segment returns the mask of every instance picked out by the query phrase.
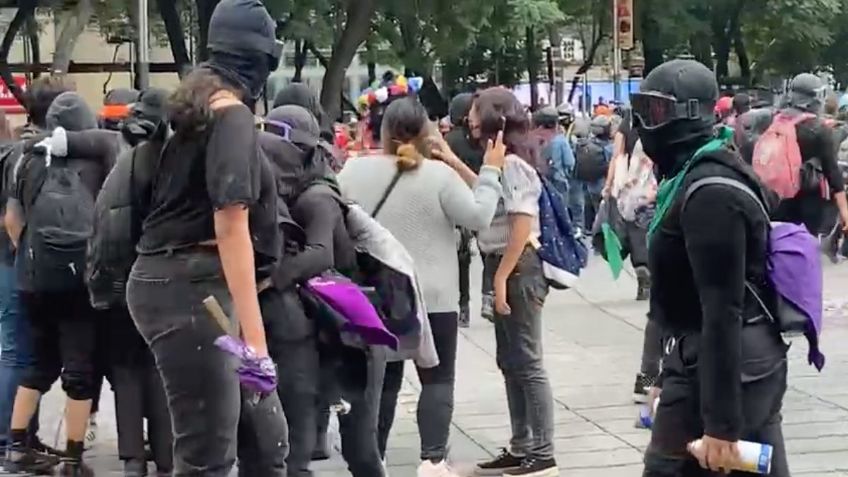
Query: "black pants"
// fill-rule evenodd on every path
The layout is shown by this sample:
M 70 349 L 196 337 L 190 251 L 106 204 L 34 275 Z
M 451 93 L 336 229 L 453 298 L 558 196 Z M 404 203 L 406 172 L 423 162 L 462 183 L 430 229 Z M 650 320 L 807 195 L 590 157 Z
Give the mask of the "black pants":
M 307 318 L 300 303 L 297 293 L 291 290 L 282 291 L 272 288 L 261 294 L 260 300 L 270 355 L 277 365 L 279 378 L 278 389 L 279 398 L 288 423 L 290 451 L 287 460 L 289 477 L 312 477 L 310 469 L 312 454 L 316 444 L 318 410 L 316 405 L 319 395 L 319 379 L 320 371 L 317 335 L 313 321 Z
M 353 477 L 384 477 L 385 473 L 382 464 L 382 455 L 378 446 L 378 416 L 386 363 L 386 350 L 379 345 L 363 351 L 350 348 L 342 349 L 341 374 L 337 376 L 342 398 L 351 404 L 351 410 L 348 414 L 339 416 L 339 421 L 343 456 Z
M 689 335 L 678 338 L 663 363 L 662 392 L 652 431 L 652 438 L 646 453 L 643 477 L 719 477 L 719 475 L 702 469 L 686 450 L 686 445 L 703 434 L 703 423 L 701 419 L 700 386 L 698 374 L 699 335 Z M 769 323 L 742 328 L 742 377 L 742 405 L 744 426 L 741 439 L 774 446 L 771 477 L 790 477 L 781 424 L 781 407 L 787 384 L 786 346 Z M 742 477 L 745 473 L 731 473 L 735 477 Z
M 422 387 L 418 403 L 417 420 L 421 442 L 421 460 L 430 460 L 437 463 L 446 458 L 450 427 L 454 408 L 455 369 L 458 333 L 458 318 L 456 313 L 432 313 L 428 315 L 439 360 L 439 365 L 433 368 L 417 370 Z M 387 443 L 395 415 L 398 396 L 402 383 L 404 371 L 404 361 L 387 363 L 380 407 L 379 432 L 379 442 L 381 455 L 385 455 Z
M 174 437 L 174 476 L 228 476 L 239 454 L 241 475 L 270 476 L 285 476 L 285 458 L 288 452 L 287 425 L 277 396 L 274 392 L 255 405 L 248 399 L 244 404 L 236 370 L 238 364 L 235 358 L 215 347 L 213 341 L 224 333 L 209 316 L 202 302 L 213 295 L 227 311 L 232 306 L 218 253 L 187 252 L 173 255 L 140 256 L 135 263 L 128 282 L 127 301 L 135 324 L 152 351 L 163 383 L 171 414 Z
M 68 292 L 44 293 L 22 293 L 21 298 L 31 325 L 33 352 L 33 364 L 26 370 L 19 386 L 45 393 L 61 375 L 63 389 L 70 399 L 82 401 L 92 399 L 94 392 L 94 357 L 96 312 L 90 307 L 85 290 Z
M 460 300 L 459 305 L 462 310 L 468 310 L 470 301 L 470 268 L 472 255 L 470 246 L 472 235 L 469 231 L 461 230 L 461 241 L 458 250 L 459 280 L 459 284 Z

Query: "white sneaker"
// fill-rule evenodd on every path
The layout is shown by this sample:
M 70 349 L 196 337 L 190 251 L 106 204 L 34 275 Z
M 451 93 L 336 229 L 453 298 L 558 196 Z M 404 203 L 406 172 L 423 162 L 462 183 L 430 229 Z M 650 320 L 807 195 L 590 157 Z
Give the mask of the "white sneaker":
M 84 446 L 85 450 L 89 450 L 94 447 L 97 441 L 98 427 L 97 423 L 96 418 L 92 417 L 89 421 L 87 432 L 85 436 L 85 441 Z
M 428 460 L 423 462 L 419 467 L 417 471 L 417 477 L 459 477 L 459 474 L 455 473 L 445 461 L 443 461 L 437 464 L 434 464 Z

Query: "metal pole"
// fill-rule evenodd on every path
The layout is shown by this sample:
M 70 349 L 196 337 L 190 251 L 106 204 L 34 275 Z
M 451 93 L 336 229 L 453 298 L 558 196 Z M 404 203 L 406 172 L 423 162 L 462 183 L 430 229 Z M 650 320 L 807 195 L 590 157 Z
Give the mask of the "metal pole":
M 620 43 L 619 20 L 617 4 L 617 0 L 612 0 L 613 16 L 613 74 L 614 98 L 616 102 L 620 102 L 621 96 L 620 80 L 621 76 L 621 52 Z
M 138 63 L 137 76 L 137 86 L 141 89 L 145 89 L 149 87 L 149 53 L 150 55 L 149 38 L 148 5 L 148 0 L 138 0 L 138 41 L 136 42 Z

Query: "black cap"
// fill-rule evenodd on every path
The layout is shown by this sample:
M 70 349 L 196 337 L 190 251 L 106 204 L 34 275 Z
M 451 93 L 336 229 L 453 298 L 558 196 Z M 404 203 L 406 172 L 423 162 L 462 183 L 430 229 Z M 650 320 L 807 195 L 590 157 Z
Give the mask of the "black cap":
M 281 53 L 276 37 L 276 25 L 260 0 L 221 0 L 215 9 L 210 21 L 208 31 L 208 50 L 232 54 L 243 54 L 264 53 L 278 60 Z
M 559 113 L 555 106 L 546 106 L 534 112 L 532 119 L 535 126 L 551 128 L 556 127 L 559 123 Z

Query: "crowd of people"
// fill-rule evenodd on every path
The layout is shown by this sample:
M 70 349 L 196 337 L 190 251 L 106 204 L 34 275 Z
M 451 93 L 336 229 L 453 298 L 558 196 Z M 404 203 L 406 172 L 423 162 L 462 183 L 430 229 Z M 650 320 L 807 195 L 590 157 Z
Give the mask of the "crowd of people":
M 559 475 L 554 455 L 554 403 L 542 352 L 542 311 L 551 285 L 543 250 L 547 198 L 568 215 L 570 239 L 589 244 L 612 266 L 628 254 L 638 283 L 635 298 L 650 303 L 642 357 L 633 390 L 636 401 L 656 404 L 644 477 L 706 477 L 736 469 L 740 439 L 774 446 L 770 476 L 789 477 L 781 428 L 781 406 L 787 383 L 784 301 L 803 313 L 812 364 L 825 363 L 816 347 L 822 290 L 806 289 L 803 303 L 793 299 L 797 286 L 815 287 L 815 277 L 786 289 L 773 268 L 774 243 L 787 236 L 803 249 L 809 237 L 830 234 L 825 251 L 834 256 L 848 223 L 848 207 L 839 155 L 847 135 L 848 95 L 824 112 L 825 87 L 815 75 L 799 75 L 779 106 L 754 104 L 747 95 L 721 96 L 713 72 L 693 60 L 672 60 L 651 71 L 627 106 L 598 108 L 590 119 L 565 106 L 528 111 L 508 88 L 495 87 L 454 97 L 447 120 L 434 122 L 404 77 L 386 74 L 378 94 L 366 96 L 353 136 L 340 137 L 312 91 L 299 83 L 283 88 L 264 117 L 254 115 L 266 81 L 281 59 L 274 23 L 259 0 L 222 0 L 209 26 L 209 59 L 186 76 L 176 90 L 114 90 L 96 115 L 63 76 L 40 77 L 27 91 L 28 125 L 20 131 L 0 130 L 4 232 L 0 234 L 0 434 L 6 472 L 72 476 L 95 475 L 82 456 L 96 434 L 99 394 L 104 378 L 115 392 L 119 455 L 127 477 L 145 476 L 152 460 L 156 475 L 227 476 L 234 467 L 244 476 L 311 476 L 311 461 L 328 457 L 327 436 L 330 411 L 338 414 L 343 456 L 353 477 L 384 477 L 391 430 L 407 359 L 414 362 L 421 384 L 417 413 L 421 463 L 418 477 L 457 477 L 447 458 L 454 403 L 458 328 L 470 324 L 470 269 L 476 247 L 483 263 L 481 316 L 493 322 L 498 367 L 503 374 L 512 438 L 495 458 L 475 465 L 477 475 L 542 477 Z M 53 449 L 38 439 L 39 400 L 59 378 L 66 395 L 64 450 Z M 771 220 L 799 225 L 780 238 Z

